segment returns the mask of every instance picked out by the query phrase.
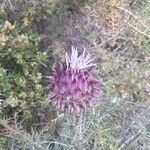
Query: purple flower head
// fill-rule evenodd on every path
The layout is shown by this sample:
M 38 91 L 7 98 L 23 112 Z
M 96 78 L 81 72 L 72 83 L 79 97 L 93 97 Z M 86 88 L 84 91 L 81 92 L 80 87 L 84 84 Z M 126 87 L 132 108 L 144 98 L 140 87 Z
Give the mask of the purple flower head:
M 58 109 L 63 111 L 74 112 L 78 112 L 82 109 L 85 109 L 90 106 L 90 104 L 96 97 L 98 90 L 98 83 L 99 83 L 92 75 L 96 64 L 92 63 L 94 58 L 91 58 L 91 55 L 84 50 L 82 54 L 78 56 L 78 51 L 73 46 L 72 48 L 72 52 L 70 57 L 66 52 L 66 62 L 62 63 L 53 70 L 52 74 L 49 78 L 48 85 L 48 94 L 49 92 L 48 97 L 52 105 Z

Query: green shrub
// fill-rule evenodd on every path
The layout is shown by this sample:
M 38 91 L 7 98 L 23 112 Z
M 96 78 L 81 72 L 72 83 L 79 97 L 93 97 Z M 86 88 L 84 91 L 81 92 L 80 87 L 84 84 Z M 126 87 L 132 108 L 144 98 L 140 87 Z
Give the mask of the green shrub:
M 0 83 L 0 92 L 3 96 L 3 105 L 6 114 L 7 113 L 14 110 L 16 111 L 14 112 L 19 112 L 24 114 L 25 116 L 29 116 L 34 109 L 38 104 L 39 101 L 43 101 L 44 99 L 44 93 L 43 88 L 41 82 L 42 78 L 42 74 L 39 71 L 39 67 L 45 60 L 47 54 L 44 52 L 39 51 L 39 47 L 40 39 L 37 34 L 33 29 L 24 27 L 23 25 L 20 26 L 16 21 L 16 23 L 12 25 L 8 20 L 4 21 L 1 20 L 2 24 L 0 27 Z

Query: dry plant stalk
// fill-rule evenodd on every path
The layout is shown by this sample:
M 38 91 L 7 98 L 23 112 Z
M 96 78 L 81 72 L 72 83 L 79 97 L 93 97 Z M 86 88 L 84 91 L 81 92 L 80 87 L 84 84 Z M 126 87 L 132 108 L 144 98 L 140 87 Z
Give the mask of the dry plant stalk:
M 116 8 L 117 4 L 118 4 L 118 0 L 110 0 L 111 10 L 110 14 L 111 22 L 111 26 L 112 40 L 113 46 L 116 42 L 115 43 L 116 39 L 115 33 L 117 29 L 117 19 L 119 16 L 119 14 Z
M 141 131 L 140 131 L 135 135 L 133 136 L 122 144 L 118 149 L 119 150 L 126 150 L 131 147 L 134 143 L 138 141 L 141 137 L 143 135 Z
M 103 26 L 104 30 L 108 33 L 110 40 L 111 42 L 112 40 L 112 45 L 114 45 L 116 40 L 117 40 L 117 34 L 119 26 L 119 21 L 120 15 L 118 9 L 116 9 L 118 5 L 119 1 L 120 0 L 106 0 L 96 5 L 95 4 L 91 11 L 90 16 L 92 20 L 93 23 L 97 23 Z
M 122 12 L 125 19 L 124 20 L 126 24 L 137 32 L 149 38 L 150 38 L 150 29 L 142 20 L 142 19 L 135 15 L 130 11 L 120 6 L 115 7 Z M 128 19 L 131 19 L 131 17 L 133 22 L 131 23 L 132 22 Z

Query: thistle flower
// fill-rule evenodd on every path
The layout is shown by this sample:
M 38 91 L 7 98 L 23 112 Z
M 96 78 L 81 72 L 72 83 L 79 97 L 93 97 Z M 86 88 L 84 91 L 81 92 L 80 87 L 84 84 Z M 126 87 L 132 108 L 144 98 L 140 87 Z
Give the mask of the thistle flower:
M 82 109 L 85 109 L 90 106 L 90 104 L 96 97 L 98 89 L 98 82 L 92 75 L 96 64 L 92 63 L 94 58 L 91 58 L 91 55 L 84 50 L 82 54 L 79 56 L 77 51 L 78 50 L 72 47 L 72 52 L 70 57 L 66 52 L 66 62 L 62 63 L 53 70 L 52 74 L 49 78 L 48 84 L 48 88 L 49 92 L 48 97 L 52 105 L 58 109 L 64 111 L 71 112 L 78 112 Z

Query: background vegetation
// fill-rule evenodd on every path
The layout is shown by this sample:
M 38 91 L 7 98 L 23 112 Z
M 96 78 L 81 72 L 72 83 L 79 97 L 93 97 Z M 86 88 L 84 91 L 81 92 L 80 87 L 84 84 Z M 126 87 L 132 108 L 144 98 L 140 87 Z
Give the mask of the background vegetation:
M 147 0 L 35 0 L 2 0 L 0 3 L 0 149 L 5 150 L 89 150 L 150 150 L 150 103 L 149 99 L 150 95 L 150 68 L 149 64 L 150 58 L 150 2 Z M 45 88 L 47 84 L 47 78 L 51 73 L 51 68 L 64 59 L 64 52 L 70 52 L 71 46 L 78 48 L 80 52 L 84 47 L 96 57 L 98 78 L 101 84 L 98 101 L 89 109 L 76 115 L 72 115 L 58 111 L 49 104 Z

